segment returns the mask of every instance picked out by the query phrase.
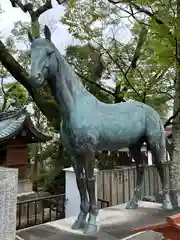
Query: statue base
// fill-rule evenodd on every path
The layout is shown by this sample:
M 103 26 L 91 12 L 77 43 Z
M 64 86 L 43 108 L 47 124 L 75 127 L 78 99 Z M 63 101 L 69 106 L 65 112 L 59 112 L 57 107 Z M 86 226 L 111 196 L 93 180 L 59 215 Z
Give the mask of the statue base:
M 98 216 L 99 231 L 93 234 L 88 235 L 84 235 L 83 230 L 72 230 L 72 225 L 76 219 L 76 217 L 71 217 L 63 219 L 37 226 L 27 229 L 18 231 L 17 235 L 24 239 L 45 240 L 60 240 L 58 239 L 65 240 L 102 240 L 106 239 L 110 240 L 129 239 L 140 239 L 138 235 L 142 234 L 143 238 L 141 239 L 155 239 L 158 233 L 152 232 L 139 233 L 133 234 L 132 229 L 151 224 L 164 221 L 167 217 L 179 212 L 179 209 L 174 210 L 170 211 L 164 211 L 161 207 L 162 205 L 158 203 L 147 202 L 139 201 L 139 208 L 129 210 L 125 209 L 126 203 L 111 207 L 107 208 L 101 209 Z

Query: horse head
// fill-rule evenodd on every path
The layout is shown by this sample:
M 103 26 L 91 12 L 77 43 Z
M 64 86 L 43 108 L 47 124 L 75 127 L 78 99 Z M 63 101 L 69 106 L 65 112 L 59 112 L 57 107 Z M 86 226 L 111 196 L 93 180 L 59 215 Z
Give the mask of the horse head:
M 28 37 L 31 43 L 30 51 L 31 55 L 31 74 L 30 76 L 32 85 L 35 87 L 39 87 L 43 85 L 49 78 L 54 76 L 58 69 L 58 64 L 57 59 L 55 53 L 55 47 L 51 40 L 51 33 L 48 27 L 46 25 L 44 28 L 44 34 L 45 38 L 37 37 L 39 38 L 34 38 L 30 32 L 29 30 L 28 35 Z

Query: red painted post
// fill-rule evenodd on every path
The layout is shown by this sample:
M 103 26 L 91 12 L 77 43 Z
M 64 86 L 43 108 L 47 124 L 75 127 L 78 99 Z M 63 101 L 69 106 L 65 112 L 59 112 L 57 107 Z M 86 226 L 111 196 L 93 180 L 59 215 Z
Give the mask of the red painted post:
M 172 216 L 170 216 L 165 220 L 167 221 L 163 223 L 159 223 L 152 225 L 150 225 L 134 229 L 133 232 L 137 232 L 148 231 L 152 230 L 156 232 L 162 233 L 164 238 L 166 239 L 173 240 L 180 240 L 180 214 L 176 214 Z

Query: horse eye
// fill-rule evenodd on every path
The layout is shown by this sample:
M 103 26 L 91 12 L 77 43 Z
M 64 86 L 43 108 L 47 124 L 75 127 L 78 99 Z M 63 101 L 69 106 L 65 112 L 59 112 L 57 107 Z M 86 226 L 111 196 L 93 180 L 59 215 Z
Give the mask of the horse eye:
M 54 51 L 47 51 L 46 55 L 49 56 L 51 56 L 53 52 Z
M 28 49 L 28 51 L 25 51 L 25 55 L 28 57 L 31 57 L 31 53 Z

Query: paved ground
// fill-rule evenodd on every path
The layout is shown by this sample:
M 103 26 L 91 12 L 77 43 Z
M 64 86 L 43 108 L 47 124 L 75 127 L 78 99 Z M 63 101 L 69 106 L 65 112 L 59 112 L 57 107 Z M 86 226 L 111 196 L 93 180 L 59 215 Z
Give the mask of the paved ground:
M 17 232 L 18 236 L 25 240 L 88 240 L 118 240 L 126 238 L 133 234 L 132 229 L 142 226 L 155 223 L 164 221 L 167 216 L 172 215 L 180 211 L 179 210 L 166 212 L 161 209 L 159 204 L 151 203 L 147 203 L 141 202 L 139 209 L 133 210 L 128 210 L 124 209 L 125 205 L 124 204 L 117 206 L 108 208 L 101 210 L 100 215 L 99 221 L 101 226 L 99 232 L 95 234 L 90 236 L 84 235 L 79 231 L 72 231 L 70 227 L 75 219 L 73 218 L 64 219 L 34 227 L 25 230 L 21 230 Z M 161 236 L 153 232 L 146 232 L 131 238 L 133 240 L 142 240 L 146 239 L 151 240 L 160 240 Z
M 30 229 L 25 232 L 20 232 L 22 233 L 18 235 L 23 239 L 26 240 L 41 240 L 45 239 L 52 240 L 96 240 L 119 240 L 123 238 L 115 238 L 113 237 L 109 234 L 102 233 L 102 232 L 95 236 L 87 236 L 76 234 L 69 233 L 64 231 L 60 231 L 55 228 L 56 227 L 46 226 L 46 228 L 40 226 L 37 228 L 32 228 L 30 231 Z M 161 238 L 161 234 L 158 234 L 150 231 L 148 232 L 142 233 L 135 236 L 133 236 L 130 238 L 127 239 L 129 240 L 146 240 L 144 239 L 153 240 L 160 240 Z M 16 239 L 19 240 L 21 239 Z

